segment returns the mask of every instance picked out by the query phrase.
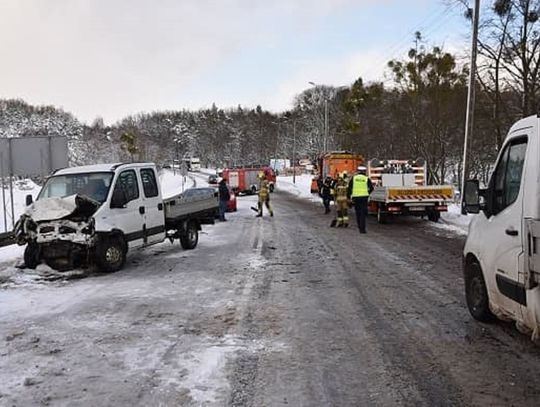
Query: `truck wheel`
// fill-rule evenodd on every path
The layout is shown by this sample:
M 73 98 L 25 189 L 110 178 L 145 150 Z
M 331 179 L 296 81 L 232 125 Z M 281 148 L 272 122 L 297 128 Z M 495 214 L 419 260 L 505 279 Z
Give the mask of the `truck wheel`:
M 269 187 L 269 192 L 272 193 L 274 192 L 274 184 L 270 184 Z
M 108 272 L 112 272 L 120 270 L 124 265 L 126 258 L 126 252 L 124 243 L 119 237 L 105 237 L 100 240 L 96 246 L 96 255 L 95 260 L 98 267 L 101 271 Z
M 198 241 L 198 230 L 197 226 L 195 222 L 189 222 L 187 226 L 186 230 L 180 237 L 180 242 L 183 249 L 188 250 L 194 249 L 197 245 Z
M 251 189 L 251 194 L 255 194 L 257 193 L 257 189 L 256 186 L 252 186 Z
M 467 271 L 465 277 L 466 300 L 468 308 L 472 316 L 479 321 L 486 322 L 493 320 L 494 316 L 489 308 L 489 300 L 487 290 L 481 269 L 477 263 L 474 263 L 467 266 Z
M 440 217 L 440 213 L 436 211 L 431 211 L 429 212 L 428 213 L 428 219 L 433 222 L 438 222 L 438 221 Z
M 377 209 L 377 222 L 380 224 L 385 224 L 387 221 L 387 214 L 382 211 L 380 205 Z
M 40 256 L 40 249 L 38 244 L 34 242 L 29 242 L 26 247 L 24 253 L 24 259 L 25 267 L 29 269 L 34 269 L 41 263 Z

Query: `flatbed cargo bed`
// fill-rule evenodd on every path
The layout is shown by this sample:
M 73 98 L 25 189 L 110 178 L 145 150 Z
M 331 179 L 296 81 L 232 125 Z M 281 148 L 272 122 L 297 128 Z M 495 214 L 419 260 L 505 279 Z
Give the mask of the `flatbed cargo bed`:
M 163 200 L 165 215 L 165 220 L 167 225 L 173 224 L 188 218 L 192 219 L 197 218 L 203 224 L 213 224 L 216 216 L 219 212 L 219 205 L 218 194 L 214 188 L 193 188 L 187 190 L 182 193 Z

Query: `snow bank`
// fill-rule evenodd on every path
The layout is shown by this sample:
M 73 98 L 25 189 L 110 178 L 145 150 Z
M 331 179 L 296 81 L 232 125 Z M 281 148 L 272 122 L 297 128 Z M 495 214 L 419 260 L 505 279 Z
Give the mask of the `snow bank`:
M 295 177 L 295 183 L 293 183 L 293 176 L 278 176 L 277 178 L 276 189 L 290 193 L 300 198 L 307 199 L 313 202 L 322 202 L 318 194 L 310 192 L 311 184 L 312 178 L 313 180 L 313 175 L 307 174 L 303 174 Z
M 446 229 L 454 231 L 460 234 L 467 234 L 469 225 L 471 221 L 475 215 L 461 215 L 461 206 L 458 204 L 451 204 L 448 208 L 448 212 L 442 214 L 441 219 L 439 224 L 436 224 L 436 226 Z
M 169 170 L 164 170 L 160 173 L 159 177 L 161 188 L 163 198 L 169 198 L 177 194 L 182 193 L 186 189 L 194 187 L 195 183 L 193 179 L 189 176 L 181 176 L 178 172 L 174 172 Z

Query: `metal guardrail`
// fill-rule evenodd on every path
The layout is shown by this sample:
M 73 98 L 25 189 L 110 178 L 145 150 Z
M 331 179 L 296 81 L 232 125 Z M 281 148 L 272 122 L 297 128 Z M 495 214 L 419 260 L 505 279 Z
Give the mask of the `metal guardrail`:
M 14 233 L 12 232 L 6 232 L 4 233 L 0 233 L 0 247 L 2 247 L 10 245 L 15 244 Z

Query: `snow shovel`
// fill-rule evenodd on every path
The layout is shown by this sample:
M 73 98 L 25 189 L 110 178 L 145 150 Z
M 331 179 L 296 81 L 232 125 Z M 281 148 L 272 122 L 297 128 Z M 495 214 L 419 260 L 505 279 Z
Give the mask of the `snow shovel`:
M 250 209 L 256 212 L 259 212 L 259 209 L 255 207 L 251 206 Z

